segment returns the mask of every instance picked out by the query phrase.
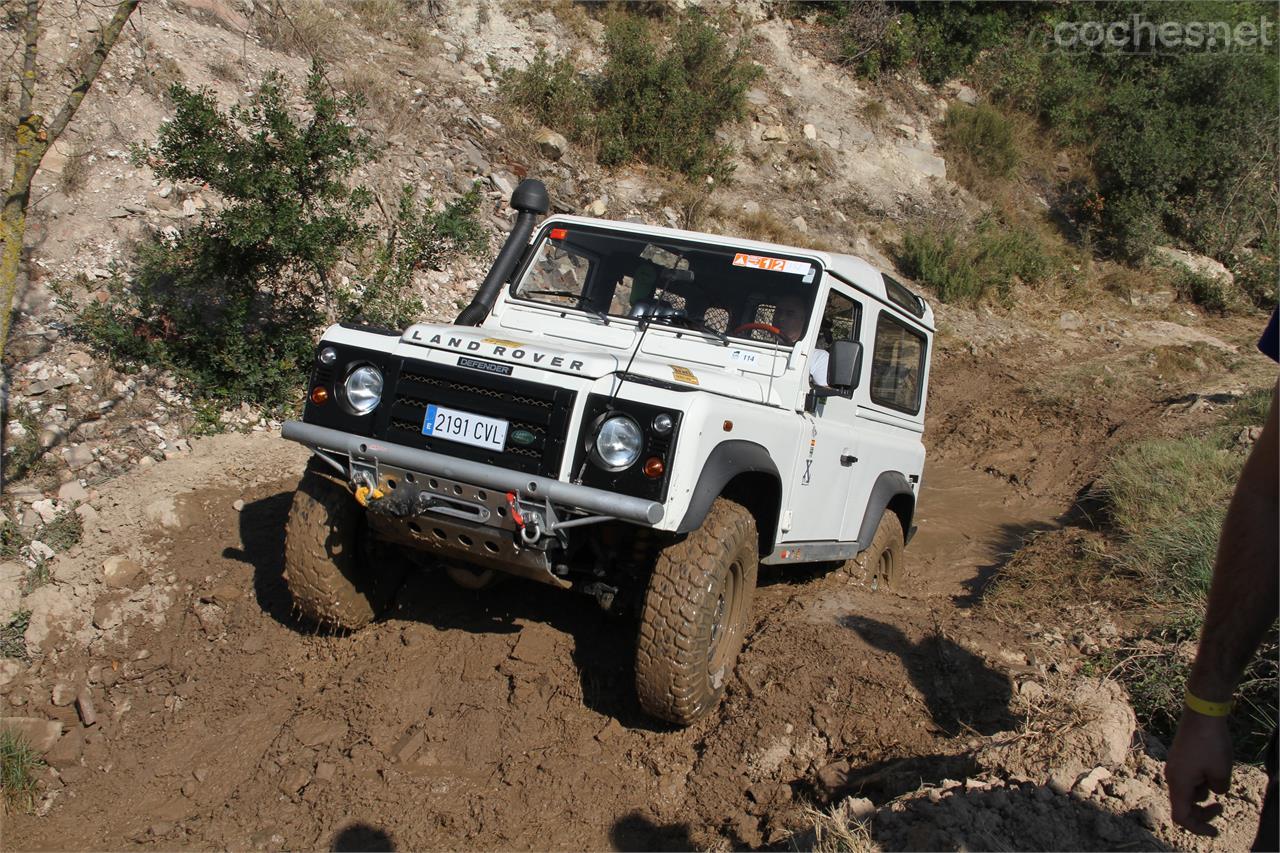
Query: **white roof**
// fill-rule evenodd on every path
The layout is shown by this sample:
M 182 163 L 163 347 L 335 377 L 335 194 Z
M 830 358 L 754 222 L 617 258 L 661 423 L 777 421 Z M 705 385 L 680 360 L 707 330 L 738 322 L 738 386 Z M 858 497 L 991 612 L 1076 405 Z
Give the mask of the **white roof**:
M 888 299 L 881 271 L 865 260 L 857 256 L 721 235 L 656 226 L 641 223 L 556 214 L 545 220 L 589 225 L 634 233 L 701 242 L 764 253 L 772 252 L 812 257 L 821 262 L 824 267 L 868 294 L 900 311 L 900 307 Z M 933 310 L 929 303 L 921 297 L 925 313 L 922 318 L 903 311 L 905 316 L 929 329 L 934 330 Z

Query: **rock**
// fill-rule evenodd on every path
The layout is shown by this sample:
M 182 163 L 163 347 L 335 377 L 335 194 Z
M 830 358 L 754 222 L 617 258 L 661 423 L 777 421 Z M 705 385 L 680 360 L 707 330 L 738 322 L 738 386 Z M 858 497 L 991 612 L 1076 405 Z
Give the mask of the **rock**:
M 790 138 L 784 126 L 780 124 L 775 124 L 764 127 L 761 136 L 762 141 L 784 143 L 788 142 Z
M 57 495 L 59 501 L 83 503 L 88 500 L 88 492 L 78 481 L 72 480 L 62 485 L 59 489 Z
M 44 757 L 47 764 L 56 769 L 61 769 L 79 764 L 84 750 L 84 739 L 80 730 L 71 730 L 62 735 L 56 743 L 46 752 Z
M 392 761 L 403 764 L 408 762 L 421 747 L 425 739 L 425 733 L 421 730 L 406 732 L 392 748 L 390 757 Z
M 86 728 L 94 726 L 97 722 L 97 714 L 88 688 L 82 687 L 78 692 L 76 698 L 76 708 L 83 724 Z
M 805 139 L 812 140 L 817 140 L 817 132 L 816 128 L 813 124 L 807 123 L 803 127 L 802 131 Z
M 317 765 L 315 771 L 315 777 L 318 781 L 325 782 L 331 781 L 336 775 L 336 767 L 333 763 L 321 761 Z
M 607 212 L 607 203 L 602 199 L 594 199 L 588 207 L 586 211 L 589 216 L 600 218 L 604 216 Z
M 874 815 L 876 811 L 876 806 L 870 799 L 859 797 L 850 797 L 844 802 L 845 813 L 848 817 L 854 820 L 864 820 Z
M 21 673 L 23 668 L 21 662 L 17 660 L 8 658 L 0 658 L 0 688 L 4 688 L 15 681 Z
M 848 774 L 851 767 L 850 763 L 844 759 L 826 765 L 819 770 L 817 774 L 818 785 L 828 796 L 842 789 L 847 784 Z
M 1025 698 L 1031 703 L 1036 703 L 1043 700 L 1046 695 L 1046 689 L 1035 681 L 1023 681 L 1018 688 L 1018 693 Z
M 790 225 L 797 231 L 801 233 L 807 233 L 808 229 L 807 222 L 802 216 L 795 216 L 790 221 Z
M 79 516 L 85 527 L 92 527 L 96 521 L 98 516 L 97 510 L 87 503 L 76 506 L 75 512 Z
M 297 795 L 309 782 L 311 777 L 309 772 L 302 767 L 298 766 L 290 769 L 286 772 L 279 785 L 279 790 L 284 794 L 291 797 Z
M 136 587 L 136 582 L 143 574 L 143 568 L 139 563 L 123 555 L 114 555 L 105 561 L 102 568 L 104 580 L 107 586 L 114 589 L 127 588 L 132 589 Z
M 515 185 L 513 182 L 513 177 L 503 172 L 495 172 L 489 175 L 489 179 L 495 190 L 501 193 L 504 198 L 509 198 L 515 189 Z
M 193 780 L 187 780 L 181 787 L 181 793 L 188 798 L 193 798 L 198 791 L 198 784 Z
M 1093 794 L 1097 789 L 1100 783 L 1112 777 L 1111 771 L 1103 767 L 1097 767 L 1092 770 L 1080 778 L 1076 783 L 1074 789 L 1083 796 L 1087 797 Z
M 156 499 L 144 508 L 143 514 L 147 521 L 165 528 L 176 528 L 181 526 L 181 521 L 177 513 L 174 499 L 170 497 Z
M 39 517 L 41 522 L 46 524 L 52 521 L 57 515 L 57 507 L 52 499 L 44 499 L 32 503 L 31 508 Z
M 244 509 L 245 503 L 242 499 L 238 499 L 233 502 L 232 507 L 235 512 L 240 512 Z
M 1048 779 L 1047 784 L 1048 789 L 1054 793 L 1060 795 L 1065 795 L 1070 791 L 1075 780 L 1075 774 L 1068 771 L 1058 769 L 1051 772 Z
M 1078 742 L 1082 752 L 1087 750 L 1097 759 L 1089 766 L 1118 767 L 1124 763 L 1136 728 L 1135 714 L 1118 684 L 1110 681 L 1088 681 L 1078 687 L 1073 696 L 1073 701 L 1088 717 L 1088 722 L 1077 732 L 1068 733 L 1065 738 L 1070 741 L 1073 734 L 1081 734 Z
M 94 626 L 102 630 L 112 630 L 123 623 L 123 608 L 121 602 L 114 600 L 109 600 L 101 603 L 95 607 L 92 620 Z
M 550 160 L 560 160 L 568 149 L 568 141 L 564 136 L 547 128 L 543 128 L 534 136 L 534 142 L 538 147 L 540 154 Z
M 1229 285 L 1234 283 L 1234 276 L 1223 264 L 1212 258 L 1169 247 L 1157 247 L 1152 250 L 1152 254 L 1157 261 L 1167 266 L 1176 266 L 1184 268 L 1198 275 L 1205 276 Z
M 1077 330 L 1083 327 L 1084 323 L 1083 319 L 1076 311 L 1068 311 L 1061 314 L 1058 325 L 1061 330 Z
M 0 625 L 7 624 L 20 607 L 22 599 L 22 591 L 26 570 L 24 566 L 13 562 L 0 563 Z
M 954 92 L 953 97 L 957 100 L 971 106 L 978 104 L 978 96 L 975 90 L 968 86 L 961 84 Z
M 36 649 L 43 646 L 55 630 L 66 630 L 79 611 L 75 600 L 62 585 L 49 584 L 37 588 L 24 598 L 23 607 L 31 612 L 30 619 L 24 637 L 29 649 Z
M 58 707 L 65 707 L 70 705 L 75 701 L 76 695 L 76 689 L 72 686 L 68 684 L 60 682 L 53 687 L 51 694 L 51 700 L 53 704 Z
M 94 461 L 94 457 L 91 449 L 83 445 L 74 445 L 67 448 L 63 451 L 64 462 L 74 471 L 86 467 Z
M 22 736 L 33 750 L 42 755 L 52 748 L 63 734 L 63 724 L 57 721 L 28 717 L 8 717 L 0 719 L 0 731 L 6 731 Z
M 51 560 L 56 556 L 56 552 L 48 545 L 38 540 L 34 540 L 29 543 L 27 547 L 33 558 L 39 561 L 46 561 Z

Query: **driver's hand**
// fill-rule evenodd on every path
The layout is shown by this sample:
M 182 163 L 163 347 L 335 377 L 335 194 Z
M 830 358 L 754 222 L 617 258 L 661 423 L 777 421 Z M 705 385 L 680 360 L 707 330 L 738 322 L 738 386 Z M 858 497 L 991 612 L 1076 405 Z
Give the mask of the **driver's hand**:
M 1229 789 L 1232 765 L 1232 745 L 1226 717 L 1207 717 L 1186 709 L 1183 715 L 1166 763 L 1165 774 L 1169 790 L 1172 817 L 1175 823 L 1199 835 L 1216 837 L 1219 830 L 1210 823 L 1222 813 L 1222 804 L 1203 805 L 1210 791 L 1223 795 Z

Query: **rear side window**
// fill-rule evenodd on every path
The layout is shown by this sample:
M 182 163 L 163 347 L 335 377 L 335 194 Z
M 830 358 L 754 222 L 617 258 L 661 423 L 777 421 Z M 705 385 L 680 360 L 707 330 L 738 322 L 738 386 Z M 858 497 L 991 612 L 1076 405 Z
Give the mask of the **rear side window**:
M 924 337 L 887 313 L 881 312 L 877 323 L 871 373 L 870 397 L 874 403 L 913 415 L 919 413 L 926 344 Z

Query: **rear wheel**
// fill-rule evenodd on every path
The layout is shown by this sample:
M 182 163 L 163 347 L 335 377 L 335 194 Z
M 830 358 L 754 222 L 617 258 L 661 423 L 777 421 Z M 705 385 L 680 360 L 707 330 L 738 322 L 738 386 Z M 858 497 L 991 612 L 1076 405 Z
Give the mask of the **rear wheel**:
M 345 485 L 337 480 L 318 460 L 312 459 L 296 490 L 286 526 L 284 579 L 296 607 L 306 619 L 323 627 L 352 630 L 363 627 L 383 612 L 391 600 L 402 576 L 402 568 L 389 547 L 377 545 L 368 533 L 365 511 L 355 500 Z
M 741 505 L 721 497 L 716 500 L 700 528 L 660 551 L 648 585 L 640 621 L 636 657 L 636 689 L 641 706 L 652 715 L 680 725 L 688 725 L 719 705 L 749 625 L 751 600 L 756 582 L 758 563 L 756 527 L 752 515 Z
M 873 588 L 895 588 L 899 586 L 903 578 L 905 570 L 904 557 L 904 536 L 901 522 L 897 514 L 886 508 L 882 517 L 870 547 L 857 557 L 857 562 L 866 573 Z

